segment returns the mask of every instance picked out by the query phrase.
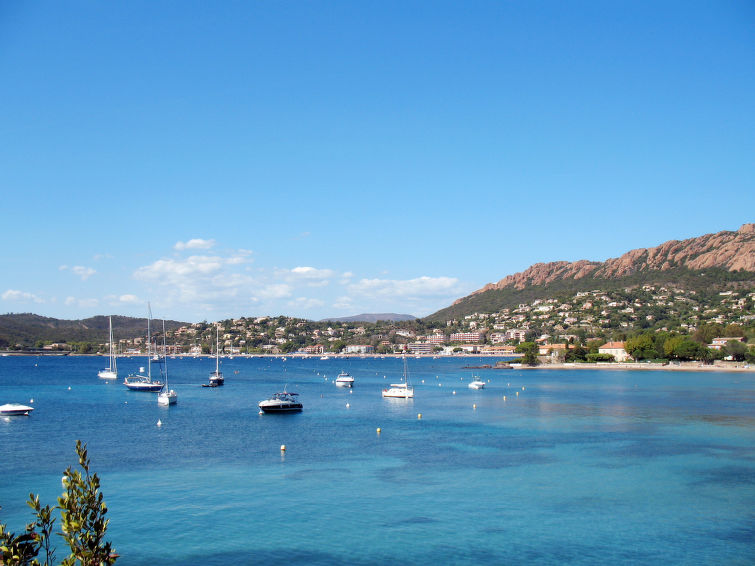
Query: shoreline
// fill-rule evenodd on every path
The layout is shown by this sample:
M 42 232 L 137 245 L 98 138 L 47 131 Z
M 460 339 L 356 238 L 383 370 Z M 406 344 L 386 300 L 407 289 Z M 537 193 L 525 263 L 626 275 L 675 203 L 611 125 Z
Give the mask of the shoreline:
M 731 362 L 731 364 L 720 364 L 706 365 L 699 362 L 685 362 L 677 364 L 639 363 L 604 362 L 596 363 L 564 363 L 542 364 L 535 366 L 514 366 L 518 369 L 534 370 L 543 369 L 549 370 L 558 369 L 564 370 L 577 369 L 589 369 L 596 370 L 605 369 L 651 371 L 675 371 L 698 372 L 755 372 L 755 366 L 742 362 Z
M 699 362 L 662 363 L 622 362 L 571 363 L 543 363 L 536 366 L 527 366 L 516 360 L 522 356 L 505 356 L 489 354 L 461 354 L 459 355 L 412 355 L 407 357 L 419 359 L 454 359 L 463 360 L 482 359 L 499 362 L 508 363 L 512 367 L 476 366 L 472 369 L 504 371 L 508 369 L 539 370 L 627 370 L 650 371 L 723 372 L 737 372 L 742 373 L 755 372 L 755 365 L 744 362 L 717 362 L 708 366 Z M 39 352 L 7 352 L 0 352 L 3 357 L 107 357 L 107 354 L 91 354 Z M 221 359 L 283 358 L 300 359 L 310 359 L 316 361 L 327 361 L 316 355 L 276 354 L 235 354 L 231 356 L 221 356 Z M 339 354 L 327 356 L 329 360 L 348 359 L 359 359 L 402 358 L 403 354 Z M 211 355 L 201 355 L 197 356 L 182 354 L 169 356 L 169 359 L 204 358 L 215 358 Z M 146 354 L 122 355 L 118 358 L 147 358 Z

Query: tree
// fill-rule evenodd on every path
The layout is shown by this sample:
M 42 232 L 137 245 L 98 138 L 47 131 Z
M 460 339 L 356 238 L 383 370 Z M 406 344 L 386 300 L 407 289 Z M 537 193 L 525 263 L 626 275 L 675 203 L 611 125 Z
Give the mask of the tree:
M 664 346 L 664 351 L 667 356 L 681 360 L 690 360 L 699 359 L 701 356 L 701 346 L 697 343 L 687 336 L 673 336 L 665 341 Z
M 565 362 L 574 362 L 585 361 L 587 357 L 588 351 L 580 345 L 576 347 L 568 350 L 565 355 Z
M 728 337 L 745 337 L 745 332 L 741 325 L 734 323 L 726 325 L 723 331 L 723 336 Z
M 625 344 L 625 350 L 633 359 L 638 360 L 648 359 L 656 357 L 657 352 L 656 352 L 653 338 L 651 334 L 647 333 L 644 333 L 634 337 L 628 338 Z
M 516 346 L 515 351 L 519 353 L 523 353 L 522 363 L 533 366 L 539 363 L 537 357 L 539 350 L 538 345 L 534 342 L 523 342 Z
M 107 511 L 100 488 L 100 481 L 96 473 L 90 473 L 90 463 L 86 446 L 77 439 L 76 450 L 82 471 L 74 470 L 69 466 L 63 476 L 64 493 L 59 497 L 57 507 L 41 506 L 38 496 L 30 494 L 27 504 L 35 511 L 36 521 L 26 525 L 24 534 L 18 535 L 8 532 L 5 524 L 0 524 L 0 549 L 3 564 L 27 566 L 51 566 L 55 558 L 55 552 L 51 545 L 52 526 L 55 521 L 51 513 L 58 508 L 61 512 L 61 535 L 72 552 L 61 562 L 61 566 L 97 566 L 114 564 L 117 558 L 110 542 L 104 541 L 109 520 L 105 518 Z M 36 559 L 42 549 L 46 559 L 41 563 Z
M 736 340 L 730 340 L 725 344 L 724 349 L 727 355 L 732 357 L 733 361 L 744 361 L 746 356 L 748 352 L 748 348 L 743 342 Z

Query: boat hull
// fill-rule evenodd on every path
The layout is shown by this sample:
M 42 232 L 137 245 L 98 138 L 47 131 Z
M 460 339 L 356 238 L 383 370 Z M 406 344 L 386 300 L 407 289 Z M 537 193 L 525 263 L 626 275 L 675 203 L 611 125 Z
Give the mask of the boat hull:
M 26 406 L 18 404 L 5 404 L 0 406 L 0 415 L 5 416 L 29 416 L 34 409 L 33 407 Z
M 117 373 L 113 371 L 108 369 L 105 369 L 98 372 L 98 377 L 101 379 L 117 379 Z
M 133 391 L 154 392 L 159 392 L 164 386 L 163 382 L 147 381 L 129 381 L 128 377 L 124 383 L 124 384 L 128 389 Z
M 271 404 L 267 404 L 263 402 L 258 405 L 260 410 L 266 413 L 283 413 L 300 412 L 304 409 L 301 403 L 293 403 Z
M 168 392 L 163 392 L 159 393 L 157 398 L 158 404 L 166 406 L 173 405 L 177 404 L 177 395 L 175 391 L 171 390 Z
M 414 398 L 414 393 L 413 388 L 392 388 L 388 389 L 384 389 L 382 392 L 382 396 L 385 398 Z

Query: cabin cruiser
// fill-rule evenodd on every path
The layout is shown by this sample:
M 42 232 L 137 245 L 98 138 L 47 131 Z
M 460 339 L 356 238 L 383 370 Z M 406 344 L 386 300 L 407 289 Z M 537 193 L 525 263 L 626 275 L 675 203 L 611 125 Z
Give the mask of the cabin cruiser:
M 335 381 L 335 385 L 342 387 L 353 387 L 354 379 L 351 375 L 344 371 L 342 371 L 337 377 Z
M 259 402 L 258 406 L 261 411 L 267 413 L 297 412 L 301 412 L 304 406 L 297 399 L 298 393 L 283 392 L 275 393 L 268 399 Z
M 483 389 L 485 386 L 485 382 L 481 381 L 479 378 L 475 377 L 474 380 L 469 383 L 468 386 L 471 389 L 478 389 L 476 390 Z
M 33 407 L 23 405 L 14 403 L 0 405 L 0 415 L 7 416 L 29 416 L 34 409 Z

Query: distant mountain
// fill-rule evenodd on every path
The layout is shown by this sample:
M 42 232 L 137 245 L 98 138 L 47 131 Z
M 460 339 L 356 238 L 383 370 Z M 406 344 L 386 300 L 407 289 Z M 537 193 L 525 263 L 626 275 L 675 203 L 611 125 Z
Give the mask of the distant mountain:
M 109 324 L 107 316 L 97 316 L 81 320 L 66 320 L 47 317 L 29 313 L 0 315 L 0 349 L 19 344 L 33 347 L 37 340 L 61 343 L 82 342 L 105 343 L 108 339 Z M 132 338 L 146 335 L 147 322 L 146 318 L 134 318 L 122 316 L 112 316 L 115 339 Z M 186 323 L 165 320 L 166 330 L 175 330 Z M 158 329 L 156 321 L 153 321 L 153 330 Z M 163 321 L 159 320 L 160 328 Z
M 364 322 L 373 323 L 379 321 L 400 321 L 415 320 L 417 317 L 405 314 L 385 313 L 366 313 L 357 315 L 345 317 L 331 318 L 322 319 L 321 322 Z
M 476 312 L 494 312 L 526 302 L 562 293 L 595 289 L 607 289 L 654 283 L 671 284 L 690 289 L 703 291 L 727 287 L 755 287 L 755 224 L 744 224 L 739 230 L 718 232 L 681 241 L 673 240 L 652 248 L 636 249 L 604 262 L 590 261 L 537 263 L 522 272 L 507 276 L 496 283 L 491 283 L 467 296 L 457 300 L 450 306 L 427 317 L 430 321 L 451 319 Z

